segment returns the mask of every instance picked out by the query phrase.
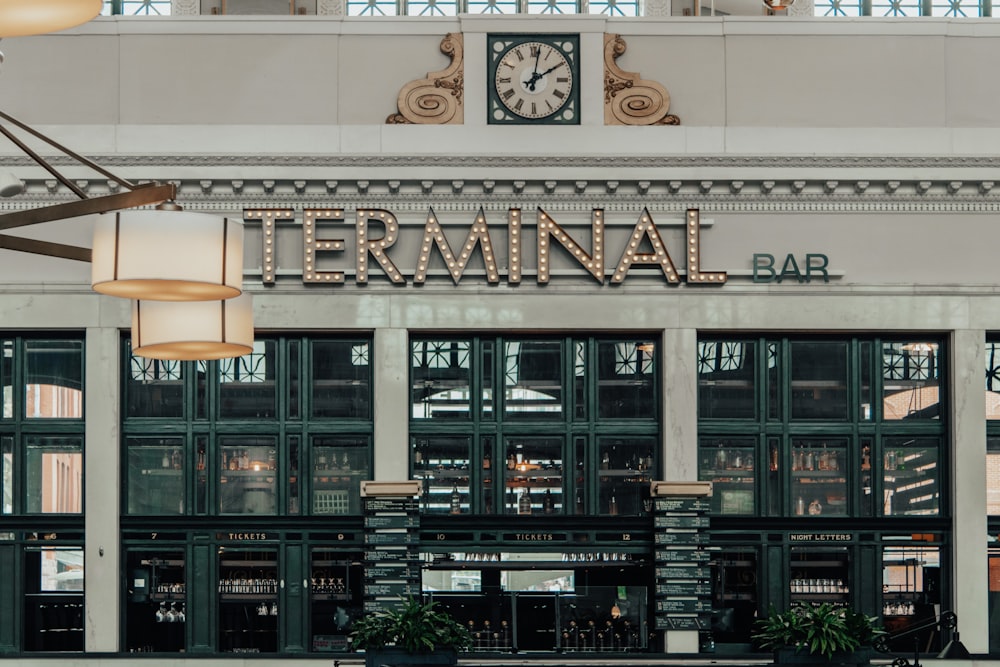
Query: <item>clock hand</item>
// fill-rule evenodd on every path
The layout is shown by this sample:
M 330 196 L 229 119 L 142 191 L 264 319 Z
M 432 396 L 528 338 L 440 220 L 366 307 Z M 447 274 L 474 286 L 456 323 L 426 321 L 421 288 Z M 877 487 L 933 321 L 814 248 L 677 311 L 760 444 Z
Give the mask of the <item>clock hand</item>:
M 540 78 L 545 76 L 549 73 L 550 73 L 559 67 L 563 65 L 563 64 L 564 63 L 560 62 L 546 70 L 537 76 Z

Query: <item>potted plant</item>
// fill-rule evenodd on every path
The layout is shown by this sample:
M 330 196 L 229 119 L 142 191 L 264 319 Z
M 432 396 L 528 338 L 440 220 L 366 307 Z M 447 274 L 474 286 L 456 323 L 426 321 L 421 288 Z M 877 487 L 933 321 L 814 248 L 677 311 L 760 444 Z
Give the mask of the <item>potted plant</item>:
M 877 619 L 846 607 L 827 603 L 815 605 L 798 603 L 782 613 L 771 607 L 768 616 L 755 622 L 752 637 L 759 647 L 774 649 L 775 663 L 809 665 L 869 665 L 872 653 L 872 644 L 877 637 L 886 633 L 876 625 Z
M 472 640 L 471 634 L 447 612 L 438 610 L 436 601 L 423 602 L 417 598 L 411 597 L 403 600 L 399 606 L 372 612 L 355 621 L 349 635 L 350 645 L 353 650 L 365 649 L 366 667 L 374 667 L 406 665 L 455 665 L 457 661 L 457 651 L 471 646 Z

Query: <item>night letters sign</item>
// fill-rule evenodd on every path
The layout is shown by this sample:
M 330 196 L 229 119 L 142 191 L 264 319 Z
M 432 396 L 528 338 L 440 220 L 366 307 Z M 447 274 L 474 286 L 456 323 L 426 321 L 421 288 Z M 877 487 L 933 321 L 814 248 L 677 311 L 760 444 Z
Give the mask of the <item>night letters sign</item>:
M 606 255 L 604 209 L 591 210 L 589 251 L 554 218 L 539 206 L 535 222 L 537 259 L 536 280 L 539 285 L 548 283 L 551 275 L 550 252 L 554 244 L 562 247 L 566 255 L 599 284 L 621 284 L 634 266 L 658 268 L 668 284 L 679 284 L 683 279 L 648 209 L 642 208 L 630 233 L 621 246 L 613 249 L 619 259 L 608 265 Z M 366 284 L 373 267 L 385 274 L 393 284 L 407 284 L 407 279 L 394 261 L 392 248 L 400 238 L 401 229 L 397 216 L 387 209 L 359 208 L 354 211 L 354 248 L 349 248 L 346 238 L 336 238 L 325 223 L 347 223 L 347 211 L 337 208 L 303 209 L 303 254 L 302 281 L 308 284 L 343 284 L 346 278 L 345 271 L 319 270 L 318 259 L 331 254 L 352 253 L 355 272 L 354 279 L 357 284 Z M 428 209 L 418 250 L 412 262 L 415 268 L 410 278 L 416 286 L 426 281 L 431 260 L 435 253 L 441 256 L 454 283 L 458 285 L 477 248 L 485 267 L 485 278 L 489 284 L 500 284 L 500 274 L 495 255 L 495 246 L 484 210 L 479 208 L 460 250 L 452 248 L 433 209 Z M 686 268 L 685 283 L 702 285 L 719 285 L 727 282 L 727 272 L 704 270 L 701 259 L 701 223 L 698 209 L 686 211 L 684 243 L 681 249 Z M 262 221 L 262 283 L 274 284 L 277 270 L 277 224 L 293 222 L 294 212 L 290 209 L 246 209 L 244 221 Z M 506 216 L 507 259 L 506 282 L 511 285 L 520 284 L 525 267 L 522 243 L 524 222 L 521 208 L 508 208 Z

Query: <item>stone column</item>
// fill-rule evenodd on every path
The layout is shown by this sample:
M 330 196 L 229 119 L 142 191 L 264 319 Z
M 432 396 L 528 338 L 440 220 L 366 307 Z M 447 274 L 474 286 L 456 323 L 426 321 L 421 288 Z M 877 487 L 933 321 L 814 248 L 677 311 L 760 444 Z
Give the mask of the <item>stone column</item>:
M 119 648 L 120 601 L 121 597 L 119 572 L 121 567 L 119 521 L 121 475 L 120 470 L 119 352 L 120 338 L 117 328 L 89 328 L 86 333 L 85 378 L 84 504 L 85 512 L 85 651 L 89 653 L 117 652 Z
M 661 453 L 664 465 L 659 471 L 658 478 L 667 481 L 692 481 L 697 479 L 697 331 L 693 329 L 668 329 L 665 333 L 662 346 L 662 362 L 661 377 L 664 388 L 662 402 L 664 430 L 664 440 Z
M 408 381 L 409 360 L 407 329 L 377 329 L 374 336 L 374 349 L 372 353 L 374 398 L 374 479 L 382 481 L 398 481 L 408 479 L 409 444 L 408 425 L 410 399 Z
M 989 648 L 988 595 L 988 577 L 986 495 L 985 330 L 959 330 L 953 332 L 951 340 L 951 364 L 950 382 L 952 407 L 951 422 L 952 443 L 950 484 L 952 501 L 953 533 L 951 546 L 954 599 L 953 609 L 958 617 L 962 642 L 972 654 L 985 654 Z M 942 608 L 948 609 L 948 600 L 942 600 Z

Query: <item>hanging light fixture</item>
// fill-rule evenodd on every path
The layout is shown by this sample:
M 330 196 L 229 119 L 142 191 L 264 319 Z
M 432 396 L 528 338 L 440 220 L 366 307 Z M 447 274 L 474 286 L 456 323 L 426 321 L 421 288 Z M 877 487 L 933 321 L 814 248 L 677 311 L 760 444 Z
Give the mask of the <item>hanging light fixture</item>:
M 92 284 L 97 292 L 145 300 L 133 303 L 133 351 L 138 355 L 156 359 L 189 360 L 219 359 L 244 355 L 253 350 L 252 302 L 249 295 L 242 295 L 243 223 L 204 214 L 184 212 L 174 202 L 177 187 L 171 183 L 135 184 L 114 174 L 0 110 L 0 119 L 59 150 L 65 155 L 116 183 L 123 191 L 100 197 L 91 197 L 27 145 L 6 125 L 0 122 L 0 132 L 80 200 L 0 213 L 0 231 L 87 215 L 105 214 L 97 221 L 93 249 L 9 235 L 0 233 L 0 248 L 86 262 L 94 261 Z M 4 34 L 2 24 L 6 0 L 0 0 L 0 34 Z M 156 210 L 133 210 L 140 206 L 158 205 Z M 24 0 L 29 3 L 48 4 L 46 0 Z
M 0 37 L 6 37 L 35 35 L 58 31 L 73 27 L 89 21 L 99 14 L 103 4 L 103 0 L 0 0 Z
M 243 245 L 243 226 L 241 222 L 207 214 L 187 212 L 173 206 L 165 210 L 128 210 L 100 216 L 95 225 L 92 252 L 92 288 L 99 293 L 127 298 L 172 301 L 197 301 L 229 299 L 242 293 Z
M 219 359 L 244 355 L 252 352 L 254 337 L 252 314 L 252 297 L 248 293 L 228 300 L 179 302 L 135 300 L 132 304 L 132 351 L 135 355 L 153 359 L 188 360 Z

